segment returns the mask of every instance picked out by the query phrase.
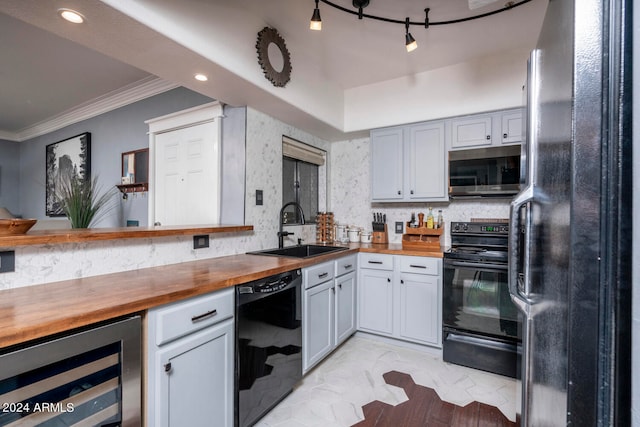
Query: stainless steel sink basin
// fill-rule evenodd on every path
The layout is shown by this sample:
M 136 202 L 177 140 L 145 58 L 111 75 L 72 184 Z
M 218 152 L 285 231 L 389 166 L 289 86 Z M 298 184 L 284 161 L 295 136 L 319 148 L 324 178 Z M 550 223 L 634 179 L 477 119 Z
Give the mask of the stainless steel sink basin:
M 291 246 L 283 248 L 279 248 L 248 252 L 246 254 L 275 256 L 299 258 L 307 258 L 345 250 L 349 248 L 344 247 L 317 245 L 299 245 L 297 246 Z

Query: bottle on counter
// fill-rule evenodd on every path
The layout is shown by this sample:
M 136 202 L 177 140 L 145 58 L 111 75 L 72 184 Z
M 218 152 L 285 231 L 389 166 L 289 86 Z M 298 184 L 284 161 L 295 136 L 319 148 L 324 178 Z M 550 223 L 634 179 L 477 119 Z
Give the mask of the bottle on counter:
M 409 226 L 413 228 L 416 227 L 417 227 L 416 216 L 414 211 L 411 215 L 411 220 L 410 218 Z
M 442 211 L 441 209 L 438 210 L 437 223 L 437 228 L 440 229 L 444 227 L 444 223 Z
M 433 229 L 434 227 L 434 219 L 433 212 L 431 207 L 429 207 L 429 212 L 428 210 L 426 225 L 428 229 Z

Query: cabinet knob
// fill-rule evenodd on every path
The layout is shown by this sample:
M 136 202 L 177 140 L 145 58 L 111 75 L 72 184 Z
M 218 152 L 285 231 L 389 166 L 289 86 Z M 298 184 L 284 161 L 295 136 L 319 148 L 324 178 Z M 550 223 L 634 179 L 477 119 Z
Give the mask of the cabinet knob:
M 331 288 L 333 293 L 335 294 L 336 290 L 335 291 L 335 287 L 333 287 Z
M 398 195 L 401 195 L 401 191 L 399 189 L 397 192 Z
M 488 134 L 486 137 L 487 140 L 490 140 L 491 138 L 490 134 L 489 136 Z
M 342 289 L 342 284 L 338 284 L 339 289 Z
M 387 280 L 390 284 L 391 280 L 390 277 L 389 279 L 388 277 Z
M 412 196 L 414 194 L 414 190 L 411 190 L 410 193 Z
M 401 279 L 400 283 L 403 284 L 404 284 L 404 280 Z
M 172 367 L 171 363 L 169 362 L 164 365 L 164 370 L 167 374 L 168 373 L 171 371 Z
M 507 139 L 508 138 L 508 134 L 506 133 L 504 133 L 503 136 L 504 139 Z

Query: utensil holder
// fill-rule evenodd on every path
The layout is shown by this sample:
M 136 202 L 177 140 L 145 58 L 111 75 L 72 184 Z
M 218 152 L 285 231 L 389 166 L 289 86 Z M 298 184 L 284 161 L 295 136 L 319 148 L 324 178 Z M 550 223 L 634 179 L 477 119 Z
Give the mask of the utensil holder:
M 388 243 L 388 239 L 387 224 L 384 224 L 384 231 L 373 231 L 372 234 L 372 243 L 375 244 L 386 244 Z
M 316 241 L 319 243 L 333 243 L 335 239 L 334 230 L 335 232 L 334 221 L 334 216 L 332 212 L 318 212 L 316 219 Z

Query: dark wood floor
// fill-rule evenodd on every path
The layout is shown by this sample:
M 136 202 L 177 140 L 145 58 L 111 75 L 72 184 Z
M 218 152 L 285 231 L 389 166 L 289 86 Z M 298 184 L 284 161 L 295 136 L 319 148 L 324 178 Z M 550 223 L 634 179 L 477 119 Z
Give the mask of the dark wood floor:
M 410 375 L 395 371 L 391 371 L 383 375 L 386 383 L 403 388 L 410 400 L 394 406 L 378 401 L 371 402 L 363 406 L 365 419 L 351 427 L 442 427 L 446 426 L 465 427 L 508 427 L 515 427 L 516 423 L 510 421 L 495 407 L 480 403 L 473 402 L 463 407 L 442 401 L 432 389 L 415 384 Z

